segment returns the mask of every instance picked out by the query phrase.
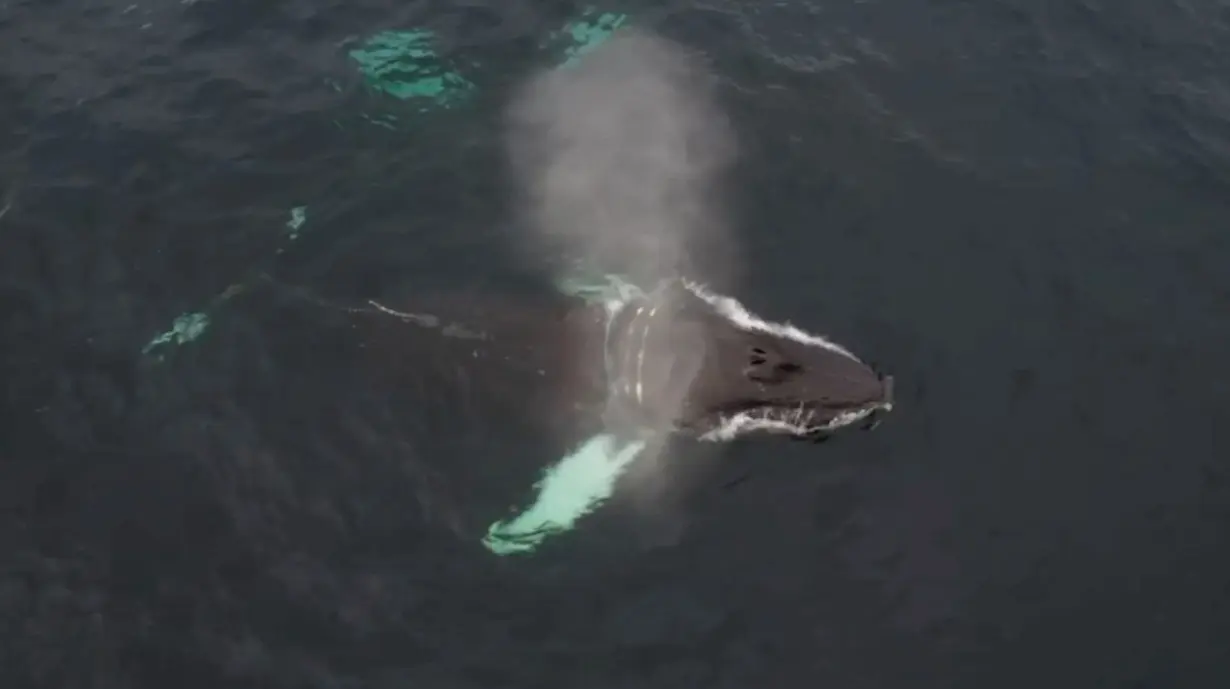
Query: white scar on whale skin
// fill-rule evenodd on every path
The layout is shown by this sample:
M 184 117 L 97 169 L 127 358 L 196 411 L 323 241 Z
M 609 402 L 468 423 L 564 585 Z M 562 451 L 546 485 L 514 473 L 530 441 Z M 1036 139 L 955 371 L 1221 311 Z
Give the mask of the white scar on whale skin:
M 636 402 L 643 405 L 643 371 L 645 355 L 652 320 L 659 307 L 655 306 L 651 308 L 645 313 L 646 307 L 638 307 L 628 326 L 629 332 L 634 332 L 639 324 L 641 328 L 640 345 L 636 353 L 635 381 L 623 381 L 623 386 L 625 393 L 631 396 L 634 390 Z
M 643 403 L 642 387 L 643 377 L 643 369 L 650 327 L 652 319 L 659 308 L 655 306 L 649 313 L 647 317 L 641 341 L 641 345 L 638 357 L 637 379 L 636 386 L 638 403 Z
M 367 302 L 378 311 L 395 317 L 406 322 L 412 323 L 429 328 L 437 328 L 441 326 L 440 318 L 430 314 L 417 314 L 399 311 L 387 307 L 373 300 Z M 456 323 L 445 324 L 441 331 L 445 336 L 466 339 L 474 339 L 483 340 L 487 339 L 487 335 L 481 332 L 476 332 Z M 366 309 L 349 309 L 353 311 L 363 311 Z

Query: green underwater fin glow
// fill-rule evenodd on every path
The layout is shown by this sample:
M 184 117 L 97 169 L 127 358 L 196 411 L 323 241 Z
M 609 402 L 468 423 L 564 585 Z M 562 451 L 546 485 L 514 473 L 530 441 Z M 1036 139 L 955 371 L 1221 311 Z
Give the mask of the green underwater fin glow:
M 549 537 L 572 529 L 577 521 L 602 505 L 611 495 L 618 479 L 647 444 L 644 440 L 621 441 L 611 434 L 603 433 L 593 437 L 546 470 L 544 477 L 535 485 L 536 499 L 529 508 L 510 520 L 494 522 L 482 542 L 490 551 L 500 556 L 532 552 Z

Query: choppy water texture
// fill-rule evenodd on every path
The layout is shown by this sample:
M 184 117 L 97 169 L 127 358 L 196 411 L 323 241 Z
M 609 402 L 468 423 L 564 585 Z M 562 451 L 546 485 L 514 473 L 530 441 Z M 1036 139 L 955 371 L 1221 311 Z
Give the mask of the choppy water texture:
M 1223 2 L 671 3 L 666 8 L 610 7 L 704 52 L 712 61 L 741 142 L 734 220 L 744 236 L 744 301 L 769 317 L 790 317 L 873 356 L 898 376 L 899 408 L 882 428 L 819 447 L 755 443 L 729 448 L 712 483 L 666 498 L 660 536 L 626 548 L 620 531 L 573 538 L 531 565 L 500 559 L 450 534 L 450 505 L 423 464 L 406 465 L 382 433 L 404 418 L 341 424 L 329 347 L 274 316 L 272 295 L 300 288 L 341 300 L 453 285 L 503 290 L 524 280 L 500 245 L 508 209 L 496 120 L 505 95 L 529 70 L 572 54 L 547 40 L 580 11 L 566 3 L 221 2 L 62 2 L 0 2 L 0 309 L 5 393 L 0 451 L 0 686 L 25 687 L 591 687 L 1226 687 L 1230 620 L 1230 498 L 1225 458 L 1230 457 L 1230 15 Z M 440 37 L 432 50 L 474 88 L 457 108 L 428 109 L 373 87 L 351 57 L 369 36 L 422 29 Z M 181 314 L 210 313 L 206 334 L 160 358 L 141 351 Z

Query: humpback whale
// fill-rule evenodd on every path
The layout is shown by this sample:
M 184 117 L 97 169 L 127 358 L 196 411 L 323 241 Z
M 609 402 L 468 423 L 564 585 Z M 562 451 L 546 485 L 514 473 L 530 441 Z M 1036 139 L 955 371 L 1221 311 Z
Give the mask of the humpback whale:
M 552 535 L 570 530 L 611 496 L 617 479 L 646 449 L 673 436 L 714 443 L 763 434 L 816 442 L 850 426 L 865 426 L 893 407 L 893 379 L 830 339 L 753 315 L 741 302 L 685 279 L 671 279 L 644 291 L 616 280 L 601 289 L 527 295 L 460 292 L 367 302 L 336 311 L 331 320 L 362 375 L 354 376 L 365 395 L 374 395 L 418 462 L 427 463 L 452 486 L 451 502 L 471 506 L 466 533 L 487 524 L 480 541 L 498 555 L 531 552 Z M 315 348 L 333 347 L 317 335 Z

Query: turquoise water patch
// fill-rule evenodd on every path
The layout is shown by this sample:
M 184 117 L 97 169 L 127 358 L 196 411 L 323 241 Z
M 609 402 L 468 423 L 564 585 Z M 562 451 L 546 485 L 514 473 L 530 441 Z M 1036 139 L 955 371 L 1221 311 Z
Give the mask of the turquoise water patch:
M 474 90 L 474 85 L 458 72 L 445 66 L 434 49 L 435 35 L 429 29 L 403 31 L 385 31 L 368 38 L 361 46 L 349 52 L 349 56 L 356 61 L 369 86 L 392 97 L 403 100 L 424 99 L 433 107 L 449 107 L 461 101 Z
M 347 54 L 358 64 L 361 73 L 371 88 L 401 100 L 424 100 L 424 110 L 437 107 L 448 108 L 465 100 L 475 89 L 475 85 L 460 72 L 446 65 L 435 49 L 436 35 L 429 29 L 383 31 L 373 35 Z M 618 28 L 627 22 L 627 14 L 601 12 L 591 8 L 560 30 L 552 33 L 544 47 L 564 42 L 562 65 L 571 64 L 609 39 Z
M 173 322 L 171 327 L 151 340 L 142 350 L 142 354 L 148 354 L 161 347 L 168 345 L 178 346 L 194 340 L 206 331 L 209 325 L 209 317 L 203 312 L 191 312 L 179 315 Z
M 288 239 L 294 242 L 298 237 L 300 228 L 306 223 L 307 217 L 307 208 L 303 206 L 291 208 L 290 217 L 286 224 Z
M 211 323 L 209 313 L 219 308 L 222 304 L 246 291 L 250 283 L 242 280 L 231 285 L 211 299 L 209 304 L 202 310 L 183 313 L 176 317 L 169 328 L 151 339 L 142 349 L 142 355 L 151 355 L 160 362 L 163 356 L 160 350 L 172 347 L 178 347 L 193 341 L 205 334 Z M 308 221 L 308 210 L 306 206 L 298 206 L 291 209 L 285 226 L 285 232 L 290 242 L 297 240 L 301 230 Z M 285 247 L 280 247 L 277 253 L 281 254 Z
M 647 444 L 644 440 L 622 441 L 606 433 L 595 436 L 546 470 L 544 477 L 535 485 L 536 497 L 532 505 L 511 520 L 494 522 L 482 542 L 492 552 L 500 556 L 531 552 L 552 536 L 572 529 L 580 519 L 601 506 L 613 493 L 616 482 Z
M 582 14 L 582 18 L 569 23 L 562 31 L 555 33 L 552 40 L 560 40 L 561 36 L 572 43 L 564 49 L 565 59 L 561 65 L 567 66 L 574 63 L 586 54 L 592 51 L 605 42 L 622 26 L 627 22 L 628 18 L 626 14 L 601 12 L 591 9 Z

